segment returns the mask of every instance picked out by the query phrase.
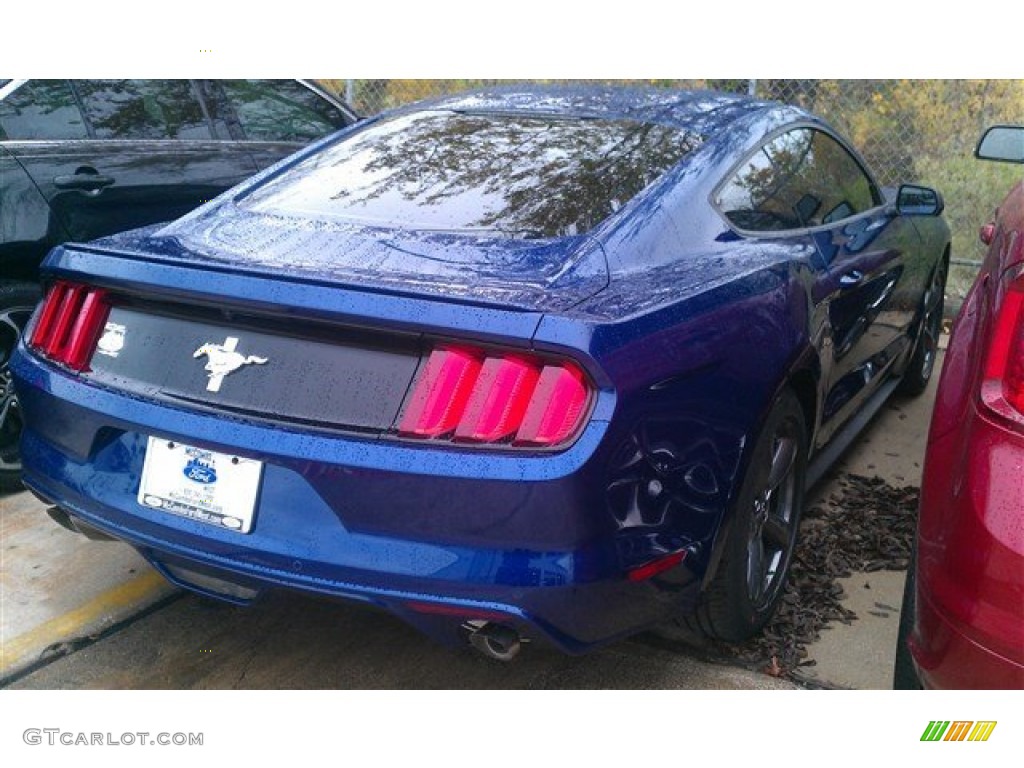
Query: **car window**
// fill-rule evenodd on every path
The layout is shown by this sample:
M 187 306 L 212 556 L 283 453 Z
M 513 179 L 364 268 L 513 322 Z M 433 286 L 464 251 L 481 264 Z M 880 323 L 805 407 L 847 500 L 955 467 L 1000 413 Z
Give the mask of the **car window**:
M 524 239 L 570 236 L 584 233 L 614 213 L 703 143 L 701 136 L 676 127 L 629 120 L 571 119 L 517 115 L 424 111 L 380 121 L 306 159 L 285 174 L 255 191 L 245 204 L 258 210 L 382 226 L 453 232 L 493 233 Z
M 15 140 L 52 140 L 83 139 L 88 137 L 87 128 L 73 93 L 65 80 L 30 80 L 19 88 L 0 103 L 0 138 Z
M 191 82 L 187 80 L 78 80 L 73 84 L 83 104 L 85 114 L 98 139 L 165 139 L 198 140 L 212 138 L 211 130 Z
M 224 80 L 219 82 L 246 139 L 257 141 L 282 141 L 307 143 L 335 131 L 351 122 L 338 108 L 308 88 L 293 80 Z M 230 119 L 219 113 L 214 119 Z
M 738 228 L 750 231 L 780 231 L 831 224 L 861 213 L 881 204 L 879 191 L 852 155 L 839 143 L 823 132 L 807 128 L 799 128 L 780 135 L 751 155 L 720 189 L 715 200 L 716 207 Z
M 208 115 L 213 125 L 216 136 L 221 139 L 241 139 L 243 134 L 234 111 L 228 101 L 220 82 L 216 80 L 195 80 L 196 84 L 207 109 Z

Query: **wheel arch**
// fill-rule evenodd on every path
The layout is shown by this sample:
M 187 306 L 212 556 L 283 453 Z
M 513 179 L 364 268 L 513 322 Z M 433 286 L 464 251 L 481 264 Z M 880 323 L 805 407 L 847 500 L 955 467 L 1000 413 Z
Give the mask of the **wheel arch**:
M 751 434 L 750 445 L 755 442 L 775 404 L 787 389 L 793 392 L 801 406 L 804 416 L 809 452 L 813 454 L 815 436 L 819 420 L 821 367 L 816 352 L 809 346 L 800 356 L 796 364 L 791 368 L 773 391 L 758 421 L 756 432 Z M 701 581 L 702 591 L 709 585 L 717 573 L 728 538 L 735 519 L 735 487 L 715 538 L 705 573 Z M 745 449 L 739 478 L 746 473 L 749 460 L 749 451 Z

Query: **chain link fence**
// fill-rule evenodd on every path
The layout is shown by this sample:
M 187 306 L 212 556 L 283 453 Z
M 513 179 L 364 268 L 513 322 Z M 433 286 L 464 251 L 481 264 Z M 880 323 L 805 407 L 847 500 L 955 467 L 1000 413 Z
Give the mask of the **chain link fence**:
M 946 218 L 953 232 L 953 263 L 948 292 L 954 306 L 972 283 L 984 250 L 977 237 L 978 228 L 992 218 L 992 213 L 1012 184 L 1021 179 L 1020 166 L 975 161 L 972 149 L 986 126 L 1001 123 L 1024 124 L 1024 80 L 690 80 L 631 80 L 574 82 L 644 85 L 688 89 L 708 89 L 749 94 L 761 99 L 798 105 L 823 117 L 859 149 L 884 187 L 916 182 L 940 189 L 946 201 Z M 509 85 L 517 80 L 322 80 L 318 82 L 348 101 L 362 115 L 371 115 L 416 100 L 494 85 Z

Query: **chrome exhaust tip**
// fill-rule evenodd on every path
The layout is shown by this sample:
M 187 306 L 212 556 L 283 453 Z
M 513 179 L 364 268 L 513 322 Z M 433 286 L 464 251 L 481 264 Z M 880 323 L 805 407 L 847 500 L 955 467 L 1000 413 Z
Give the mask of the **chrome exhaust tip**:
M 488 623 L 474 629 L 469 636 L 469 641 L 473 648 L 488 658 L 503 662 L 511 662 L 519 653 L 522 646 L 522 640 L 517 630 L 507 626 L 493 623 Z

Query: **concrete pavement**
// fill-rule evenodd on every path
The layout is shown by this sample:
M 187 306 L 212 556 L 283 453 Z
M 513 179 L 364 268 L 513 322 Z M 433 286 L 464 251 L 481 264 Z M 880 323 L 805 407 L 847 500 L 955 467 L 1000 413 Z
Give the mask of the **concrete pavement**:
M 96 542 L 61 528 L 45 514 L 45 507 L 27 492 L 0 496 L 0 679 L 6 678 L 45 657 L 62 651 L 61 645 L 95 636 L 173 593 L 173 589 L 131 548 L 118 542 Z
M 841 582 L 845 593 L 842 606 L 855 612 L 858 618 L 849 624 L 831 624 L 818 641 L 808 647 L 809 658 L 815 661 L 815 666 L 802 669 L 808 676 L 839 686 L 858 689 L 888 689 L 892 687 L 892 672 L 906 571 L 877 571 L 872 573 L 855 574 Z M 836 477 L 847 473 L 881 478 L 893 486 L 919 486 L 928 432 L 944 352 L 941 352 L 934 375 L 925 393 L 915 398 L 896 396 L 887 403 L 859 439 L 831 470 L 827 477 Z M 828 504 L 835 486 L 825 478 L 808 499 L 811 504 Z M 943 335 L 943 350 L 947 337 Z

